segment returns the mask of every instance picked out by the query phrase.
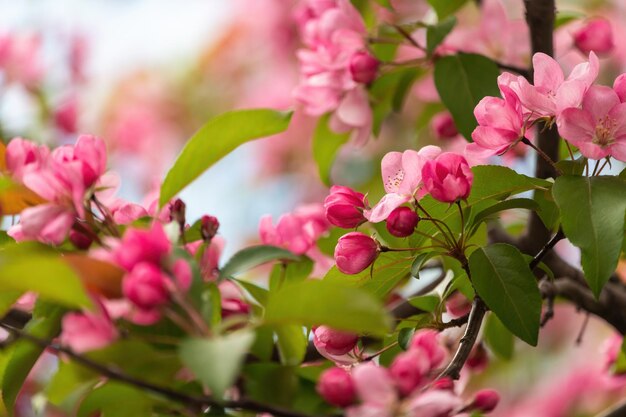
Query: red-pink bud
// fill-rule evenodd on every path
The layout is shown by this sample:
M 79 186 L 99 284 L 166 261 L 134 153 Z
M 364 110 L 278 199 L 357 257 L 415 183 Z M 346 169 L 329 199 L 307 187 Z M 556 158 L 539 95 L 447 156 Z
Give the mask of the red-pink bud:
M 169 278 L 155 265 L 147 262 L 143 262 L 136 265 L 124 278 L 122 285 L 124 295 L 134 304 L 141 309 L 150 310 L 155 308 L 168 302 L 169 298 L 168 283 Z
M 454 381 L 452 378 L 448 377 L 445 377 L 435 380 L 432 385 L 432 389 L 436 390 L 440 390 L 453 391 L 454 389 Z
M 232 298 L 228 298 L 226 299 L 222 299 L 221 303 L 222 313 L 222 318 L 226 318 L 239 315 L 248 315 L 250 312 L 250 306 L 244 301 L 240 299 Z
M 423 383 L 426 375 L 429 371 L 430 365 L 429 359 L 425 356 L 423 352 L 416 350 L 410 350 L 397 355 L 389 369 L 391 375 L 398 389 L 403 396 L 407 396 L 413 392 L 413 390 Z
M 626 102 L 626 73 L 623 73 L 616 78 L 613 85 L 613 88 L 615 92 L 618 96 L 621 102 Z
M 321 351 L 324 351 L 332 355 L 338 355 L 338 356 L 346 354 L 354 349 L 358 340 L 358 335 L 351 333 L 337 330 L 324 326 L 320 326 L 314 329 L 314 344 L 317 349 Z
M 178 198 L 172 202 L 170 208 L 170 216 L 171 220 L 176 222 L 180 225 L 184 226 L 186 222 L 186 204 L 180 199 Z
M 473 174 L 467 162 L 463 156 L 449 152 L 440 154 L 433 160 L 428 160 L 424 165 L 422 169 L 422 180 L 426 191 L 435 199 L 442 202 L 453 203 L 460 200 L 465 200 L 469 196 L 473 179 Z
M 346 274 L 356 274 L 368 268 L 375 260 L 379 253 L 378 243 L 374 239 L 369 236 L 359 232 L 351 232 L 341 237 L 338 241 L 335 250 L 334 255 L 337 267 L 342 272 Z
M 455 124 L 454 120 L 449 112 L 443 112 L 436 115 L 432 118 L 431 125 L 432 130 L 436 138 L 441 139 L 450 139 L 456 137 L 459 133 Z
M 348 187 L 340 186 L 332 186 L 330 192 L 324 202 L 325 213 L 327 218 L 330 223 L 336 226 L 348 229 L 354 228 L 366 221 L 362 211 L 365 209 L 365 196 L 361 193 L 355 191 Z
M 354 403 L 356 396 L 356 390 L 352 378 L 348 372 L 340 368 L 334 367 L 326 370 L 321 374 L 317 385 L 317 391 L 327 403 L 340 407 L 346 407 Z
M 204 241 L 209 241 L 216 235 L 219 228 L 219 222 L 217 218 L 213 216 L 205 215 L 201 219 L 201 235 Z
M 488 364 L 488 356 L 486 351 L 482 343 L 480 343 L 474 346 L 465 364 L 471 369 L 476 372 L 480 372 L 486 368 Z
M 479 411 L 484 413 L 488 413 L 494 410 L 498 404 L 500 400 L 500 395 L 494 390 L 489 389 L 485 389 L 476 393 L 475 397 L 469 408 L 473 410 Z
M 454 318 L 458 318 L 468 314 L 471 309 L 471 303 L 464 294 L 459 291 L 454 291 L 451 296 L 447 298 L 445 304 L 448 314 Z
M 350 73 L 354 81 L 365 84 L 369 84 L 375 80 L 380 62 L 366 51 L 359 51 L 352 55 L 349 66 Z
M 74 229 L 71 229 L 69 233 L 69 240 L 77 249 L 81 250 L 85 250 L 89 248 L 92 242 L 92 238 L 85 234 L 81 232 Z
M 614 47 L 613 35 L 611 25 L 607 19 L 601 18 L 595 18 L 589 20 L 584 26 L 574 33 L 574 44 L 581 52 L 587 55 L 592 51 L 598 54 L 602 54 L 609 53 Z
M 403 206 L 395 209 L 390 213 L 386 221 L 386 227 L 390 234 L 397 237 L 407 237 L 412 235 L 419 221 L 419 217 L 413 210 L 408 207 Z
M 415 333 L 411 341 L 409 349 L 411 350 L 416 349 L 419 351 L 424 351 L 429 359 L 431 370 L 441 365 L 445 359 L 447 352 L 445 348 L 439 343 L 439 334 L 437 331 L 429 329 L 423 329 Z

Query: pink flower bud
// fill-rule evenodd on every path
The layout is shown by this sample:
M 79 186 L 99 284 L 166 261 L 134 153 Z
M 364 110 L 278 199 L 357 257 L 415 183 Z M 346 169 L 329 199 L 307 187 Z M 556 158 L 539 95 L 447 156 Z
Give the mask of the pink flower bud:
M 474 346 L 465 364 L 471 369 L 476 372 L 481 372 L 487 367 L 488 363 L 488 356 L 486 351 L 482 343 L 479 343 Z
M 439 334 L 436 330 L 424 329 L 415 333 L 411 341 L 410 350 L 416 349 L 425 352 L 430 362 L 430 368 L 433 369 L 441 365 L 445 359 L 447 352 L 445 348 L 439 343 Z
M 419 221 L 419 217 L 411 208 L 404 206 L 395 209 L 390 213 L 386 221 L 386 227 L 390 234 L 397 237 L 407 237 L 412 235 Z
M 421 352 L 417 350 L 411 350 L 397 355 L 389 369 L 391 375 L 400 392 L 403 396 L 407 396 L 413 392 L 416 388 L 424 382 L 426 376 L 429 371 L 430 365 L 429 359 Z
M 20 138 L 13 138 L 6 147 L 5 159 L 7 168 L 14 178 L 21 181 L 25 173 L 35 171 L 42 167 L 49 156 L 49 149 L 45 146 L 38 146 L 33 142 Z
M 489 389 L 485 389 L 476 393 L 473 401 L 469 407 L 470 409 L 478 411 L 485 413 L 489 413 L 495 409 L 500 400 L 500 395 L 494 390 Z
M 204 215 L 201 219 L 201 235 L 204 241 L 208 241 L 212 239 L 216 235 L 220 225 L 218 220 L 215 216 Z
M 170 216 L 171 220 L 176 222 L 180 225 L 184 226 L 186 222 L 186 205 L 181 199 L 177 198 L 170 204 L 171 209 L 170 210 Z
M 369 84 L 375 80 L 380 62 L 366 51 L 359 51 L 352 55 L 349 65 L 349 69 L 353 80 L 360 83 Z
M 143 262 L 136 265 L 129 274 L 125 275 L 122 285 L 123 294 L 134 304 L 141 309 L 147 310 L 151 310 L 168 302 L 169 298 L 168 283 L 169 278 L 156 266 L 150 263 Z
M 147 230 L 131 228 L 127 229 L 119 245 L 114 252 L 114 258 L 119 265 L 128 271 L 132 270 L 134 266 L 141 262 L 148 262 L 160 266 L 162 259 L 168 255 L 171 249 L 171 244 L 160 223 L 154 223 L 151 229 Z
M 361 193 L 355 191 L 348 187 L 340 186 L 332 186 L 330 192 L 324 202 L 325 213 L 327 218 L 330 223 L 336 226 L 348 229 L 354 228 L 366 221 L 362 211 L 365 209 L 365 196 Z
M 69 240 L 77 249 L 81 250 L 85 250 L 89 248 L 92 242 L 92 238 L 85 234 L 81 232 L 74 229 L 71 229 L 69 233 Z
M 453 203 L 460 200 L 465 200 L 469 196 L 473 179 L 473 174 L 467 162 L 463 156 L 453 153 L 441 153 L 436 159 L 427 161 L 422 169 L 422 179 L 426 190 L 435 199 L 442 202 Z
M 358 340 L 358 335 L 333 329 L 326 326 L 320 326 L 314 329 L 314 344 L 317 349 L 323 353 L 327 353 L 331 355 L 342 355 L 346 354 L 354 349 Z
M 369 236 L 359 232 L 350 232 L 339 239 L 335 249 L 334 255 L 337 266 L 340 271 L 346 274 L 356 274 L 368 268 L 375 260 L 379 253 L 378 243 L 374 239 Z
M 437 379 L 432 385 L 432 389 L 437 390 L 455 391 L 454 390 L 454 380 L 448 377 L 442 377 L 444 378 Z
M 621 103 L 626 102 L 626 73 L 623 73 L 616 78 L 613 85 L 613 88 L 615 92 L 618 96 L 620 100 Z
M 352 378 L 348 372 L 340 368 L 334 367 L 326 370 L 321 374 L 317 385 L 317 391 L 327 403 L 340 407 L 346 407 L 354 403 L 356 396 L 356 390 Z
M 595 18 L 588 21 L 584 26 L 574 33 L 574 44 L 581 52 L 587 55 L 592 51 L 598 54 L 610 53 L 614 46 L 613 35 L 611 25 L 609 21 L 603 18 Z
M 455 291 L 451 296 L 447 298 L 445 303 L 446 309 L 448 314 L 454 318 L 462 317 L 466 314 L 468 314 L 471 309 L 471 305 L 470 301 L 466 298 L 464 294 L 459 291 Z
M 55 125 L 63 132 L 69 134 L 77 133 L 78 106 L 77 97 L 72 96 L 57 107 L 54 113 L 54 117 Z
M 63 318 L 62 323 L 61 343 L 69 347 L 76 352 L 80 353 L 105 347 L 117 339 L 119 335 L 117 330 L 106 312 L 102 311 L 100 314 L 91 312 L 80 313 L 76 312 L 67 313 Z
M 452 117 L 449 112 L 443 112 L 436 115 L 432 118 L 431 125 L 432 130 L 437 139 L 450 139 L 456 137 L 459 133 Z

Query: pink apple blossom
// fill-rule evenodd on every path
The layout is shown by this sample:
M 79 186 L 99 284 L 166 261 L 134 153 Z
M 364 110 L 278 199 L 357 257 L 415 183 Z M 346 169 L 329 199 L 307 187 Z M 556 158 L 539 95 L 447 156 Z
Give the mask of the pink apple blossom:
M 67 236 L 75 220 L 73 213 L 65 207 L 55 204 L 41 204 L 36 206 L 27 208 L 22 211 L 20 215 L 20 222 L 9 229 L 7 233 L 17 241 L 34 240 L 54 245 L 58 245 L 62 243 Z
M 413 392 L 416 388 L 424 383 L 427 375 L 430 370 L 430 363 L 429 358 L 425 355 L 421 349 L 414 349 L 398 354 L 395 358 L 389 369 L 391 375 L 400 392 L 403 396 L 407 396 Z
M 85 312 L 72 312 L 68 313 L 63 317 L 62 324 L 62 332 L 60 336 L 61 343 L 69 347 L 75 352 L 80 353 L 105 347 L 117 339 L 119 334 L 116 328 L 104 306 L 97 302 L 99 308 L 93 312 L 89 311 Z
M 50 152 L 47 146 L 43 145 L 39 146 L 32 142 L 21 138 L 14 138 L 7 144 L 5 157 L 6 165 L 13 178 L 21 182 L 25 173 L 40 170 L 47 162 Z
M 611 24 L 607 19 L 601 18 L 593 18 L 586 22 L 584 26 L 579 29 L 573 34 L 574 44 L 582 53 L 587 54 L 593 51 L 598 54 L 605 54 L 611 52 L 614 46 L 613 34 Z
M 225 318 L 237 315 L 246 315 L 250 313 L 250 306 L 246 301 L 240 288 L 231 281 L 222 281 L 218 286 L 221 296 L 221 303 L 222 317 Z
M 334 367 L 326 370 L 321 374 L 317 385 L 317 392 L 321 395 L 324 400 L 333 405 L 340 407 L 346 407 L 354 403 L 356 396 L 356 392 L 354 384 L 350 375 L 345 369 Z
M 340 356 L 348 353 L 355 348 L 358 340 L 358 335 L 348 332 L 336 330 L 326 326 L 318 326 L 313 331 L 313 339 L 316 349 L 325 356 L 325 354 Z
M 591 159 L 600 159 L 611 156 L 620 161 L 626 161 L 626 103 L 621 103 L 617 94 L 611 88 L 602 86 L 594 86 L 585 94 L 582 105 L 582 109 L 574 108 L 565 109 L 557 119 L 558 129 L 562 137 L 577 147 L 584 156 Z
M 475 394 L 474 399 L 470 405 L 471 409 L 485 413 L 489 413 L 495 409 L 500 400 L 500 396 L 497 391 L 490 389 L 483 389 Z
M 424 329 L 416 332 L 411 340 L 410 349 L 416 349 L 424 352 L 429 360 L 431 369 L 434 369 L 443 364 L 447 356 L 447 351 L 441 344 L 438 332 L 434 330 Z
M 324 206 L 327 218 L 330 223 L 336 226 L 348 229 L 353 228 L 366 221 L 363 215 L 363 211 L 366 205 L 366 200 L 363 194 L 355 191 L 348 187 L 340 186 L 332 186 L 329 194 L 324 201 Z
M 419 221 L 419 216 L 411 208 L 404 206 L 395 209 L 388 215 L 386 222 L 386 227 L 390 234 L 397 237 L 407 237 L 412 235 Z
M 168 276 L 163 273 L 160 268 L 149 262 L 141 262 L 136 264 L 128 274 L 124 278 L 122 287 L 124 295 L 135 305 L 140 309 L 145 310 L 153 310 L 168 302 L 170 298 L 169 290 L 168 289 L 170 280 Z
M 370 54 L 364 51 L 358 51 L 351 56 L 349 67 L 350 73 L 354 81 L 365 84 L 369 84 L 375 80 L 380 62 Z
M 113 257 L 116 263 L 129 272 L 139 263 L 150 263 L 159 267 L 171 251 L 171 244 L 161 224 L 156 221 L 149 230 L 143 229 L 131 228 L 127 229 L 119 244 L 113 251 Z
M 452 203 L 461 200 L 466 200 L 470 193 L 473 179 L 473 174 L 467 162 L 463 156 L 452 153 L 442 153 L 436 158 L 425 163 L 422 169 L 422 179 L 424 183 L 424 189 L 435 199 L 442 202 Z
M 342 272 L 346 274 L 356 274 L 368 268 L 376 259 L 380 250 L 377 241 L 365 234 L 358 232 L 351 232 L 339 238 L 334 253 L 337 268 Z
M 618 96 L 620 100 L 620 102 L 625 102 L 626 100 L 626 73 L 623 73 L 618 76 L 615 80 L 613 86 L 613 88 L 615 92 Z
M 365 217 L 370 221 L 375 223 L 385 220 L 393 210 L 405 203 L 410 201 L 414 198 L 418 199 L 427 194 L 422 188 L 422 168 L 427 161 L 433 159 L 441 153 L 441 148 L 434 146 L 426 146 L 419 151 L 409 150 L 402 152 L 389 152 L 383 158 L 381 164 L 384 188 L 387 194 L 371 209 L 364 212 Z

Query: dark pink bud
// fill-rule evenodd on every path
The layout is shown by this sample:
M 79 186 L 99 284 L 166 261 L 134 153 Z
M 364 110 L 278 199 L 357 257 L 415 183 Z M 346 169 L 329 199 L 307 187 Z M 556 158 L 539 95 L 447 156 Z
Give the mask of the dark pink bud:
M 424 351 L 430 362 L 431 370 L 439 366 L 444 362 L 447 352 L 445 348 L 439 343 L 439 334 L 437 331 L 429 329 L 423 329 L 415 333 L 411 341 L 410 350 L 415 349 L 419 351 Z
M 616 78 L 613 85 L 613 88 L 615 92 L 618 96 L 621 102 L 626 102 L 626 73 L 623 73 Z
M 471 304 L 469 300 L 459 291 L 455 291 L 451 296 L 447 298 L 445 303 L 446 309 L 449 315 L 455 318 L 461 317 L 469 313 L 471 309 Z
M 391 375 L 398 389 L 403 396 L 409 396 L 417 387 L 423 383 L 430 367 L 429 359 L 421 352 L 417 350 L 411 350 L 397 355 L 389 369 Z
M 314 344 L 317 349 L 321 351 L 326 352 L 331 355 L 342 355 L 346 354 L 354 349 L 358 340 L 358 335 L 351 333 L 337 330 L 324 326 L 320 326 L 314 329 Z
M 168 278 L 156 265 L 149 263 L 143 262 L 136 265 L 129 274 L 126 275 L 122 284 L 122 289 L 125 296 L 127 298 L 140 309 L 149 310 L 153 309 L 168 302 L 169 298 L 168 283 Z
M 220 225 L 218 220 L 215 216 L 204 215 L 201 219 L 201 235 L 204 241 L 209 241 L 216 235 Z
M 446 112 L 443 112 L 438 114 L 433 117 L 431 123 L 431 127 L 435 136 L 439 139 L 450 139 L 456 137 L 459 133 L 452 117 L 450 113 Z
M 488 363 L 488 356 L 486 351 L 482 343 L 480 343 L 474 346 L 466 362 L 467 366 L 474 371 L 479 372 L 483 370 L 487 367 Z
M 601 18 L 595 18 L 588 21 L 584 26 L 574 33 L 574 44 L 581 52 L 587 55 L 592 51 L 598 54 L 602 54 L 609 53 L 614 47 L 613 35 L 611 25 L 607 19 Z
M 176 199 L 171 203 L 170 212 L 170 216 L 171 220 L 176 222 L 180 225 L 184 226 L 186 222 L 186 206 L 184 202 L 180 199 Z
M 359 232 L 352 232 L 343 236 L 339 239 L 335 249 L 334 255 L 336 264 L 339 270 L 346 274 L 356 274 L 368 268 L 375 260 L 379 253 L 378 242 L 369 236 Z
M 353 80 L 360 83 L 369 84 L 375 80 L 380 62 L 366 51 L 359 51 L 352 55 L 349 66 L 350 73 L 352 76 Z
M 485 389 L 480 391 L 476 394 L 474 399 L 471 405 L 470 404 L 471 409 L 485 413 L 488 413 L 494 410 L 498 404 L 500 400 L 500 395 L 494 390 L 489 389 Z
M 92 238 L 85 234 L 81 232 L 74 229 L 71 229 L 69 233 L 69 240 L 77 249 L 81 250 L 85 250 L 89 248 L 92 242 Z
M 317 391 L 327 403 L 340 407 L 346 407 L 354 403 L 356 396 L 356 390 L 352 378 L 348 372 L 340 368 L 335 367 L 326 370 L 321 374 L 317 384 Z
M 332 224 L 336 226 L 348 229 L 354 228 L 367 220 L 363 215 L 363 211 L 365 207 L 365 196 L 361 193 L 355 191 L 348 187 L 340 186 L 332 186 L 330 192 L 324 202 L 324 206 L 327 219 Z
M 390 234 L 397 237 L 407 237 L 412 235 L 419 221 L 419 217 L 413 210 L 408 207 L 403 206 L 395 209 L 390 213 L 386 221 L 386 227 Z
M 57 107 L 54 113 L 54 120 L 57 127 L 65 133 L 70 134 L 77 132 L 78 106 L 76 97 L 71 97 Z
M 442 202 L 453 203 L 460 200 L 465 200 L 469 196 L 473 179 L 473 174 L 467 162 L 463 156 L 449 152 L 438 155 L 434 160 L 428 160 L 424 165 L 422 169 L 422 179 L 425 189 L 435 199 Z
M 244 301 L 240 299 L 232 298 L 228 298 L 226 299 L 222 299 L 221 303 L 222 311 L 222 318 L 226 318 L 239 315 L 248 315 L 250 312 L 250 306 Z
M 442 377 L 444 378 L 437 379 L 432 385 L 432 389 L 437 390 L 453 391 L 454 389 L 454 380 L 448 377 Z

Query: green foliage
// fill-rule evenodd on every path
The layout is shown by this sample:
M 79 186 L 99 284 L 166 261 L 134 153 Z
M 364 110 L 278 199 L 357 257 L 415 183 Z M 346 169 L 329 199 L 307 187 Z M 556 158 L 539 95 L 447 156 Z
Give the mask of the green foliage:
M 242 144 L 252 140 L 272 135 L 286 130 L 292 114 L 266 109 L 253 109 L 227 112 L 211 119 L 190 138 L 167 175 L 161 187 L 159 203 L 162 206 L 215 163 Z
M 419 274 L 425 263 L 430 259 L 440 254 L 436 252 L 428 251 L 429 252 L 424 252 L 417 255 L 414 260 L 411 266 L 411 276 L 417 279 L 420 278 Z
M 433 8 L 437 14 L 440 21 L 444 19 L 455 12 L 463 6 L 468 0 L 428 0 L 428 2 Z
M 151 415 L 152 409 L 152 401 L 148 395 L 140 389 L 133 387 L 129 385 L 116 382 L 109 382 L 106 384 L 96 388 L 88 394 L 82 402 L 78 410 L 77 417 L 92 417 L 96 412 L 100 412 L 102 417 L 128 417 L 147 416 Z
M 554 25 L 554 30 L 569 23 L 575 20 L 581 19 L 586 17 L 585 13 L 579 11 L 565 10 L 558 10 L 556 14 Z
M 224 392 L 234 383 L 246 354 L 253 343 L 255 337 L 254 333 L 248 330 L 240 330 L 224 336 L 204 339 L 189 339 L 182 342 L 180 346 L 180 357 L 182 361 L 201 382 L 210 389 L 218 400 L 223 397 Z
M 382 304 L 368 292 L 357 288 L 351 288 L 317 280 L 309 280 L 283 286 L 280 290 L 270 293 L 266 309 L 265 320 L 268 324 L 296 324 L 308 326 L 319 325 L 327 325 L 337 329 L 375 335 L 384 335 L 389 328 L 390 320 Z
M 480 225 L 484 221 L 503 211 L 511 209 L 516 209 L 539 210 L 539 204 L 533 200 L 525 198 L 513 198 L 496 203 L 476 213 L 472 218 L 468 225 L 468 229 L 471 235 Z
M 407 94 L 411 86 L 420 75 L 424 74 L 422 69 L 411 67 L 406 68 L 399 68 L 382 75 L 375 80 L 370 89 L 370 94 L 372 103 L 373 117 L 373 133 L 377 136 L 380 132 L 383 122 L 388 115 L 393 111 L 400 111 L 402 107 Z
M 513 246 L 506 244 L 495 244 L 484 248 L 480 248 L 473 252 L 469 260 L 469 266 L 473 284 L 478 294 L 509 330 L 521 339 L 533 346 L 537 344 L 541 310 L 541 296 L 535 278 L 522 254 Z
M 278 288 L 285 283 L 301 281 L 309 277 L 314 268 L 314 264 L 312 260 L 306 256 L 302 256 L 300 260 L 286 263 L 275 264 L 270 275 L 269 285 L 270 291 L 276 288 Z
M 458 130 L 468 141 L 472 141 L 471 134 L 477 125 L 473 112 L 475 107 L 484 96 L 499 96 L 499 91 L 497 85 L 497 78 L 500 72 L 496 64 L 489 59 L 481 55 L 460 53 L 460 54 L 448 56 L 438 59 L 435 64 L 434 77 L 436 87 L 440 97 L 452 115 Z M 448 0 L 444 0 L 444 3 L 453 3 Z
M 244 248 L 231 257 L 229 261 L 220 269 L 220 279 L 236 275 L 268 262 L 278 260 L 288 260 L 297 261 L 302 258 L 285 249 L 268 245 L 260 245 Z
M 312 144 L 313 148 L 313 156 L 318 168 L 319 177 L 326 186 L 331 186 L 331 169 L 337 153 L 341 146 L 347 142 L 350 136 L 349 132 L 339 134 L 332 131 L 328 125 L 329 119 L 328 115 L 319 119 L 313 138 Z
M 427 43 L 426 48 L 428 55 L 431 55 L 435 50 L 444 40 L 449 33 L 450 33 L 457 23 L 457 19 L 453 16 L 449 16 L 441 21 L 437 25 L 429 26 L 427 28 L 427 32 L 426 39 Z
M 440 296 L 432 294 L 433 295 L 425 295 L 413 297 L 408 300 L 411 305 L 423 311 L 433 313 L 441 303 Z
M 296 325 L 282 325 L 276 327 L 275 331 L 277 339 L 277 344 L 281 362 L 286 365 L 297 365 L 302 362 L 306 353 L 308 342 L 308 340 L 302 326 Z
M 604 285 L 616 268 L 624 236 L 624 217 L 626 210 L 626 181 L 620 178 L 607 176 L 593 177 L 562 176 L 556 179 L 553 189 L 553 196 L 560 210 L 563 231 L 569 240 L 575 245 L 581 249 L 581 261 L 586 280 L 596 297 L 598 297 Z
M 493 353 L 500 358 L 504 360 L 508 360 L 512 359 L 514 352 L 514 338 L 512 333 L 506 328 L 495 314 L 489 314 L 485 322 L 484 333 L 484 340 Z
M 410 342 L 415 332 L 415 328 L 406 327 L 408 328 L 402 328 L 398 333 L 398 337 L 397 341 L 400 348 L 406 351 L 409 347 L 410 346 Z

